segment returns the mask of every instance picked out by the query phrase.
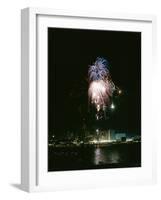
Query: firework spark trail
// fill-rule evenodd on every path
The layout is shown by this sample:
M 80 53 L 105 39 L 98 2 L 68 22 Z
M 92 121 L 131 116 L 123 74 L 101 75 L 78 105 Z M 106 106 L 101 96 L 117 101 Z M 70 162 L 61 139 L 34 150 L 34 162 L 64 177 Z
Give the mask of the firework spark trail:
M 88 91 L 89 101 L 92 104 L 94 104 L 98 113 L 100 110 L 104 110 L 104 108 L 110 104 L 110 98 L 112 95 L 115 89 L 115 86 L 110 77 L 109 66 L 107 60 L 106 60 L 103 58 L 98 57 L 93 65 L 90 66 L 88 71 L 89 87 Z

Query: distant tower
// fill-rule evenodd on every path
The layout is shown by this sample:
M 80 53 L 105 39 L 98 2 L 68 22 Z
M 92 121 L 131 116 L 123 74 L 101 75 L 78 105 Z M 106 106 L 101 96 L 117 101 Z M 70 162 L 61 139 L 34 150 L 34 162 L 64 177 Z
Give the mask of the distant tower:
M 107 140 L 110 141 L 111 141 L 111 130 L 109 128 L 107 135 Z

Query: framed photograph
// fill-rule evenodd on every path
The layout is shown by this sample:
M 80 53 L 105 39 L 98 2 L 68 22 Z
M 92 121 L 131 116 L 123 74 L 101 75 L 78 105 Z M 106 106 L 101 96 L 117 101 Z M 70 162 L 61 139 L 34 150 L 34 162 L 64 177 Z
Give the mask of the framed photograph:
M 21 147 L 22 155 L 21 187 L 27 191 L 47 191 L 80 188 L 92 188 L 126 184 L 151 184 L 156 182 L 155 157 L 155 138 L 151 96 L 153 77 L 152 70 L 155 66 L 155 16 L 145 16 L 101 13 L 95 13 L 32 8 L 22 9 L 21 31 L 22 56 L 22 85 L 21 89 L 22 97 L 22 121 L 21 125 L 22 133 Z

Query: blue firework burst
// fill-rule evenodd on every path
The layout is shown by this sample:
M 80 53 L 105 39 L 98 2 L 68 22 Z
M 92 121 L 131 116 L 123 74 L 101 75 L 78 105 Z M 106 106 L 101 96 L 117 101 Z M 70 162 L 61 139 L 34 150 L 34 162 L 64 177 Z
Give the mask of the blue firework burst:
M 107 60 L 101 57 L 97 57 L 96 60 L 93 65 L 90 66 L 88 72 L 89 79 L 90 83 L 92 81 L 101 80 L 105 78 L 109 73 L 109 64 Z

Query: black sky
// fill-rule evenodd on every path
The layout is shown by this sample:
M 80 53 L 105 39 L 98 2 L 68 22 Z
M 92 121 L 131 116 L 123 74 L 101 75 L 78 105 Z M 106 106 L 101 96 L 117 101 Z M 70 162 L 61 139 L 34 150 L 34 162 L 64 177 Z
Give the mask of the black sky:
M 123 94 L 118 101 L 116 98 L 116 108 L 115 113 L 111 114 L 110 120 L 103 122 L 102 126 L 106 127 L 106 123 L 111 128 L 133 132 L 140 134 L 141 126 L 141 33 L 135 32 L 105 31 L 71 29 L 49 28 L 48 31 L 48 125 L 49 133 L 62 134 L 68 130 L 78 131 L 82 128 L 83 124 L 90 128 L 91 123 L 88 111 L 88 98 L 87 94 L 88 90 L 88 83 L 87 79 L 88 75 L 88 68 L 95 60 L 99 56 L 106 58 L 110 64 L 110 71 L 113 82 L 123 90 Z

